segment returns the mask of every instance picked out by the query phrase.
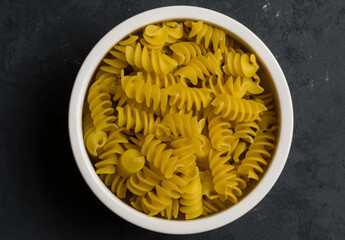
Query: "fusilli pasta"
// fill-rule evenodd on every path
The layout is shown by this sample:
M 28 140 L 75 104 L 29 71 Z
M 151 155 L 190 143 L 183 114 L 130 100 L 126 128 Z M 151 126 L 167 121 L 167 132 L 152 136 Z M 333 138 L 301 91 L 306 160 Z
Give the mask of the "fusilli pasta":
M 108 188 L 117 196 L 136 209 L 150 216 L 158 216 L 169 219 L 192 219 L 216 213 L 238 202 L 248 185 L 260 178 L 274 151 L 278 121 L 273 95 L 261 86 L 261 77 L 266 81 L 259 70 L 260 64 L 256 56 L 233 40 L 227 32 L 202 21 L 170 21 L 148 25 L 125 38 L 113 47 L 100 65 L 85 99 L 82 121 L 85 147 L 89 154 L 96 173 Z

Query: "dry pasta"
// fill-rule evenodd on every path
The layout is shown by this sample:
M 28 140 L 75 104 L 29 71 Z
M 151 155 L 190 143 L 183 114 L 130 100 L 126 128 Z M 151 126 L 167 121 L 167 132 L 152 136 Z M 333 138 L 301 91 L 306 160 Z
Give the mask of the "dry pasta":
M 250 186 L 261 177 L 272 156 L 275 146 L 277 126 L 277 117 L 273 95 L 262 87 L 259 69 L 260 65 L 255 55 L 240 46 L 222 29 L 200 21 L 170 21 L 146 26 L 117 43 L 101 63 L 86 97 L 83 116 L 83 130 L 85 147 L 89 154 L 96 173 L 115 195 L 125 201 L 136 209 L 150 216 L 158 216 L 169 219 L 192 219 L 216 213 L 238 202 Z

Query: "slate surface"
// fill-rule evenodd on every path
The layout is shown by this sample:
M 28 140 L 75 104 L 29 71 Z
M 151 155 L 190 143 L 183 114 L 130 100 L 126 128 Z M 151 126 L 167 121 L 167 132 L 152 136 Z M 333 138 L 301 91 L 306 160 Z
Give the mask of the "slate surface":
M 345 150 L 344 143 L 345 129 L 344 125 L 345 49 L 345 1 L 314 1 L 262 1 L 237 0 L 225 1 L 134 0 L 126 1 L 14 1 L 2 0 L 0 4 L 0 212 L 0 239 L 266 239 L 345 239 Z M 90 191 L 79 173 L 74 161 L 69 142 L 67 120 L 69 98 L 74 80 L 78 70 L 87 54 L 100 38 L 118 23 L 140 12 L 157 7 L 175 4 L 195 5 L 213 9 L 232 17 L 247 26 L 264 41 L 276 57 L 286 75 L 294 103 L 295 127 L 293 144 L 287 164 L 278 182 L 266 198 L 247 214 L 233 223 L 214 231 L 190 236 L 175 236 L 159 234 L 141 229 L 126 222 L 109 211 Z

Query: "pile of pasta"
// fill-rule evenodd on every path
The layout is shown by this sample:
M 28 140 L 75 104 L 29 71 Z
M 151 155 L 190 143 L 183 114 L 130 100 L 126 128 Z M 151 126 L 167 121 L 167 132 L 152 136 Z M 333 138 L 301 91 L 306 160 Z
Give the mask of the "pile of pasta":
M 260 86 L 259 65 L 254 54 L 245 51 L 227 34 L 223 30 L 200 21 L 187 21 L 183 22 L 166 22 L 149 25 L 116 44 L 104 59 L 97 72 L 86 97 L 83 119 L 84 142 L 93 162 L 96 172 L 113 193 L 130 204 L 136 209 L 150 216 L 159 216 L 170 219 L 192 219 L 217 212 L 237 202 L 249 183 L 259 179 L 270 159 L 275 146 L 277 121 L 273 95 L 268 93 Z

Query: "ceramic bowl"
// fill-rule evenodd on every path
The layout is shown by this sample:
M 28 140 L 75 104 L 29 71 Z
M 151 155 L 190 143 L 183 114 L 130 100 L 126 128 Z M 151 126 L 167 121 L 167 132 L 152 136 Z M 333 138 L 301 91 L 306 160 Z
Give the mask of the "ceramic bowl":
M 109 31 L 96 45 L 91 51 L 83 63 L 76 78 L 70 100 L 69 117 L 69 131 L 72 148 L 76 162 L 83 177 L 90 188 L 99 199 L 112 211 L 124 219 L 140 227 L 161 233 L 178 234 L 187 234 L 198 233 L 218 228 L 234 221 L 249 211 L 263 199 L 276 182 L 283 169 L 289 153 L 293 131 L 293 113 L 292 102 L 288 86 L 284 75 L 276 59 L 267 47 L 253 32 L 235 20 L 220 13 L 204 8 L 188 6 L 173 6 L 154 9 L 136 15 L 126 20 Z M 276 93 L 278 112 L 280 121 L 278 135 L 277 148 L 266 172 L 253 190 L 236 204 L 221 212 L 195 220 L 168 220 L 156 217 L 150 217 L 138 211 L 118 198 L 108 189 L 95 172 L 84 146 L 82 124 L 82 112 L 85 96 L 92 77 L 103 58 L 114 45 L 126 36 L 134 31 L 152 23 L 180 19 L 201 20 L 220 27 L 227 31 L 237 40 L 241 42 L 253 51 L 259 59 L 266 67 Z

